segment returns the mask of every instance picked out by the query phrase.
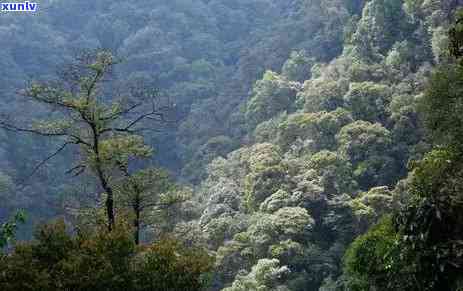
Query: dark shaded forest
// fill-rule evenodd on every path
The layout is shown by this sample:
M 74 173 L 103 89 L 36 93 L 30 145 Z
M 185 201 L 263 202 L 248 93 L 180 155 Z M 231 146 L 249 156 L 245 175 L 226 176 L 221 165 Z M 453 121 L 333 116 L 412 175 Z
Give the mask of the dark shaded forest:
M 463 290 L 463 12 L 460 0 L 143 0 L 134 1 L 42 0 L 34 13 L 0 12 L 0 286 L 0 290 L 167 290 L 294 291 Z

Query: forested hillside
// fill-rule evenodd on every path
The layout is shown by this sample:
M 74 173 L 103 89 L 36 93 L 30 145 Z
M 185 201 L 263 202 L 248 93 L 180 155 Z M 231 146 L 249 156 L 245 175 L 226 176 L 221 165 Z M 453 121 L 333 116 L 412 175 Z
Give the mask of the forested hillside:
M 458 13 L 459 0 L 203 0 L 110 1 L 44 0 L 36 14 L 2 14 L 0 18 L 0 69 L 0 202 L 0 221 L 4 221 L 0 242 L 10 254 L 2 257 L 7 271 L 0 275 L 0 286 L 13 291 L 25 275 L 35 284 L 23 290 L 63 290 L 79 286 L 77 290 L 292 290 L 462 290 L 463 247 L 461 207 L 462 99 L 463 14 Z M 63 220 L 36 230 L 35 240 L 15 247 L 13 236 L 29 240 L 36 225 L 58 217 Z M 83 267 L 95 257 L 99 257 L 90 272 Z
M 194 1 L 44 1 L 36 15 L 3 14 L 1 20 L 3 49 L 0 57 L 5 74 L 1 79 L 1 93 L 9 112 L 23 111 L 33 115 L 35 108 L 15 103 L 14 93 L 32 79 L 52 79 L 63 65 L 69 62 L 84 49 L 107 48 L 123 60 L 117 69 L 116 78 L 125 84 L 144 82 L 162 90 L 175 103 L 176 121 L 160 134 L 152 134 L 149 138 L 159 153 L 156 158 L 162 165 L 179 174 L 184 180 L 197 184 L 205 177 L 206 166 L 214 157 L 228 153 L 244 142 L 247 130 L 241 109 L 245 104 L 253 84 L 266 69 L 279 70 L 293 51 L 303 50 L 310 51 L 310 57 L 328 62 L 342 51 L 343 24 L 349 17 L 345 8 L 336 13 L 339 3 L 307 3 L 303 1 L 291 1 L 283 4 L 273 1 Z M 42 140 L 16 139 L 6 134 L 3 158 L 4 179 L 24 180 L 41 157 L 45 157 L 50 146 Z M 61 206 L 60 197 L 68 189 L 63 189 L 63 169 L 55 169 L 59 162 L 40 173 L 27 184 L 35 182 L 33 196 L 42 196 L 34 202 L 37 211 L 37 201 L 46 201 L 39 216 L 54 216 Z M 23 206 L 30 202 L 28 190 L 20 188 Z M 57 204 L 53 213 L 47 213 L 50 203 Z M 360 12 L 358 5 L 352 5 L 351 11 Z

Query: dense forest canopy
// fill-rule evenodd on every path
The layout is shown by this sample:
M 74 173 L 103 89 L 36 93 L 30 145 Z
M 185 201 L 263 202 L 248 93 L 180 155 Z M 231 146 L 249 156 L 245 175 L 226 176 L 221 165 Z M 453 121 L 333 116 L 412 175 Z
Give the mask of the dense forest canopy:
M 35 13 L 1 13 L 0 18 L 0 208 L 0 290 L 224 290 L 228 291 L 381 290 L 463 290 L 462 183 L 463 14 L 460 0 L 139 0 L 135 1 L 43 0 Z

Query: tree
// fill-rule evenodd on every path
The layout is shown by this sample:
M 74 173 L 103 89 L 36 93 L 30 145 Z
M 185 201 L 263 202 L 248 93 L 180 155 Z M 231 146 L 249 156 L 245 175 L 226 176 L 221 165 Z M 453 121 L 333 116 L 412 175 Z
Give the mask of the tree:
M 278 141 L 285 150 L 297 140 L 308 140 L 311 144 L 310 148 L 314 151 L 325 149 L 333 149 L 336 145 L 335 137 L 341 128 L 352 122 L 352 118 L 349 112 L 340 108 L 334 111 L 328 112 L 323 111 L 315 113 L 296 113 L 288 115 L 287 119 L 280 123 L 277 136 Z
M 339 107 L 343 106 L 343 96 L 348 89 L 348 84 L 346 84 L 345 80 L 332 80 L 326 77 L 322 76 L 315 79 L 308 80 L 304 84 L 303 90 L 297 94 L 298 102 L 304 105 L 304 111 L 309 112 L 330 111 L 335 110 Z
M 390 185 L 396 179 L 395 166 L 395 162 L 391 156 L 390 151 L 390 147 L 392 143 L 392 139 L 390 131 L 385 128 L 379 123 L 372 124 L 366 121 L 357 121 L 344 126 L 339 132 L 336 137 L 339 146 L 338 150 L 340 154 L 351 162 L 354 169 L 354 173 L 361 189 L 365 189 L 377 185 Z
M 416 283 L 411 277 L 407 276 L 407 272 L 410 267 L 401 264 L 399 257 L 400 248 L 399 244 L 400 238 L 395 231 L 393 222 L 391 217 L 385 217 L 366 234 L 358 237 L 351 245 L 347 251 L 344 258 L 344 272 L 348 275 L 347 286 L 348 290 L 358 291 L 371 290 L 372 287 L 376 290 L 419 290 L 412 287 Z
M 456 21 L 455 25 L 450 28 L 449 32 L 449 36 L 450 42 L 449 44 L 450 54 L 457 58 L 461 58 L 463 55 L 463 11 L 459 10 L 457 13 L 456 17 Z
M 316 171 L 317 175 L 320 176 L 322 185 L 324 189 L 324 192 L 331 196 L 334 195 L 339 195 L 345 193 L 354 193 L 357 187 L 357 184 L 353 178 L 353 173 L 352 166 L 349 161 L 334 152 L 326 151 L 321 151 L 311 156 L 307 166 Z
M 285 62 L 282 68 L 282 75 L 288 79 L 294 81 L 302 82 L 306 80 L 310 79 L 312 66 L 315 60 L 307 57 L 305 51 L 295 51 L 291 53 L 290 58 Z
M 135 285 L 134 290 L 146 291 L 153 290 L 163 290 L 174 291 L 178 290 L 193 291 L 203 290 L 208 286 L 210 275 L 213 265 L 212 257 L 207 254 L 203 249 L 187 249 L 178 242 L 172 239 L 166 238 L 154 244 L 144 253 L 139 258 L 135 259 Z
M 102 96 L 106 95 L 104 84 L 111 73 L 117 61 L 113 55 L 105 50 L 95 52 L 85 53 L 66 69 L 60 81 L 52 82 L 34 82 L 26 89 L 22 91 L 22 95 L 38 105 L 57 111 L 48 118 L 35 122 L 28 120 L 26 126 L 18 125 L 19 122 L 6 116 L 0 122 L 0 126 L 6 130 L 29 133 L 48 138 L 55 138 L 61 142 L 60 147 L 34 168 L 34 172 L 51 159 L 61 153 L 70 146 L 76 146 L 79 153 L 79 161 L 67 172 L 76 176 L 88 171 L 95 175 L 105 195 L 105 204 L 109 231 L 115 226 L 114 199 L 114 186 L 111 179 L 123 168 L 127 168 L 129 161 L 138 158 L 145 158 L 151 156 L 151 149 L 143 143 L 143 138 L 139 134 L 152 128 L 146 127 L 146 121 L 164 121 L 166 107 L 159 104 L 160 99 L 157 93 L 138 87 L 132 88 L 126 97 L 117 98 L 115 95 L 111 102 Z
M 362 17 L 357 26 L 357 30 L 351 37 L 350 42 L 353 46 L 353 50 L 358 58 L 369 60 L 378 60 L 389 50 L 396 41 L 402 40 L 403 36 L 413 28 L 406 14 L 402 9 L 403 1 L 399 0 L 386 1 L 384 0 L 376 0 L 372 1 L 368 1 L 365 5 L 362 13 Z
M 245 275 L 238 275 L 233 283 L 231 287 L 223 289 L 226 291 L 248 291 L 267 290 L 271 291 L 278 290 L 289 290 L 287 289 L 282 289 L 282 286 L 279 284 L 290 271 L 286 266 L 280 266 L 280 262 L 276 259 L 262 259 L 254 266 L 249 274 Z
M 286 178 L 284 165 L 280 164 L 281 159 L 281 155 L 279 147 L 268 143 L 254 145 L 252 148 L 248 166 L 250 171 L 246 176 L 244 181 L 245 195 L 245 205 L 249 211 L 258 209 L 260 203 L 264 201 L 269 196 L 281 188 L 285 186 Z
M 0 250 L 1 250 L 9 244 L 11 240 L 15 237 L 18 226 L 18 224 L 26 222 L 25 221 L 25 216 L 24 212 L 20 211 L 15 214 L 14 218 L 7 222 L 1 224 L 0 227 Z
M 387 217 L 361 237 L 357 238 L 345 256 L 345 270 L 350 277 L 349 282 L 351 290 L 366 290 L 372 287 L 377 290 L 461 290 L 463 279 L 462 275 L 463 263 L 462 255 L 463 249 L 462 207 L 463 177 L 461 115 L 462 69 L 461 56 L 459 51 L 462 35 L 454 31 L 449 36 L 456 38 L 450 52 L 455 58 L 453 63 L 443 65 L 435 71 L 421 100 L 419 106 L 434 148 L 420 160 L 411 163 L 412 171 L 406 183 L 407 197 L 403 199 L 400 211 L 396 211 L 392 217 Z M 354 201 L 358 203 L 363 201 L 378 209 L 390 205 L 391 193 L 378 188 L 371 190 Z M 453 30 L 461 30 L 461 26 L 457 24 Z M 461 13 L 459 19 L 463 18 Z
M 70 235 L 65 223 L 61 220 L 50 224 L 42 226 L 37 230 L 34 241 L 19 244 L 12 253 L 7 256 L 0 257 L 0 262 L 2 269 L 0 276 L 0 289 L 7 291 L 22 290 L 26 291 L 43 290 L 101 290 L 105 291 L 114 290 L 118 291 L 127 290 L 141 291 L 158 290 L 167 290 L 172 291 L 179 290 L 198 291 L 207 285 L 207 273 L 211 270 L 212 261 L 209 255 L 200 249 L 186 249 L 177 242 L 171 239 L 164 239 L 143 248 L 137 248 L 126 224 L 120 224 L 110 232 L 105 227 L 99 227 L 94 231 L 79 231 L 74 235 Z
M 349 90 L 344 97 L 345 103 L 352 113 L 353 118 L 356 120 L 362 120 L 372 122 L 380 122 L 385 123 L 387 118 L 386 109 L 390 101 L 390 91 L 387 86 L 370 82 L 364 82 L 360 83 L 351 83 Z
M 125 171 L 126 175 L 122 181 L 115 186 L 116 197 L 120 200 L 119 203 L 123 206 L 132 208 L 134 217 L 133 219 L 135 244 L 139 244 L 140 240 L 140 234 L 142 226 L 142 222 L 146 220 L 143 216 L 147 216 L 146 212 L 149 210 L 153 211 L 157 209 L 164 209 L 183 199 L 175 191 L 175 187 L 167 172 L 163 170 L 148 168 L 150 169 L 141 170 L 131 174 Z
M 247 104 L 246 113 L 246 118 L 249 128 L 253 129 L 260 123 L 269 119 L 278 113 L 287 110 L 287 111 L 291 109 L 291 105 L 295 98 L 298 88 L 297 83 L 292 82 L 281 76 L 271 71 L 267 71 L 261 80 L 257 81 L 253 89 L 253 95 Z
M 463 86 L 461 82 L 463 78 L 463 64 L 460 51 L 462 39 L 461 26 L 463 14 L 459 11 L 456 23 L 450 30 L 450 55 L 453 59 L 450 63 L 441 65 L 433 74 L 429 82 L 428 88 L 420 101 L 419 108 L 434 147 L 421 161 L 413 163 L 413 171 L 409 188 L 409 199 L 397 219 L 397 230 L 402 236 L 402 254 L 414 263 L 413 276 L 417 279 L 421 288 L 425 287 L 432 290 L 456 290 L 461 289 L 463 261 L 460 254 L 463 250 L 462 241 L 462 206 L 461 202 L 463 185 L 463 162 L 461 157 L 463 152 L 463 139 L 461 111 Z
M 391 190 L 390 192 L 387 187 L 375 187 L 366 192 L 360 193 L 356 198 L 352 200 L 351 205 L 355 215 L 359 222 L 359 226 L 360 230 L 366 230 L 367 227 L 373 225 L 382 217 L 386 214 L 391 212 L 394 208 L 393 194 Z
M 427 91 L 419 107 L 426 126 L 433 139 L 442 144 L 451 144 L 461 148 L 463 144 L 463 118 L 461 113 L 461 109 L 463 105 L 463 97 L 462 99 L 463 87 L 461 84 L 463 77 L 463 65 L 454 64 L 444 65 L 434 72 L 429 84 Z

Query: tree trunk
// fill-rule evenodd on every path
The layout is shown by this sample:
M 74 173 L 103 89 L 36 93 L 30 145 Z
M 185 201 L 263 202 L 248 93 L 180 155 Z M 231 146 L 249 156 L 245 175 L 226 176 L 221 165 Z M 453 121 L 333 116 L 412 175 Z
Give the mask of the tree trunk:
M 114 228 L 115 223 L 114 204 L 113 192 L 104 174 L 102 167 L 102 163 L 100 158 L 99 149 L 99 134 L 96 125 L 93 123 L 90 124 L 92 130 L 93 136 L 93 149 L 95 156 L 95 164 L 98 177 L 100 181 L 101 185 L 107 196 L 105 205 L 107 214 L 108 224 L 108 231 L 111 232 Z
M 107 196 L 105 204 L 106 208 L 107 215 L 108 221 L 108 231 L 112 231 L 114 227 L 115 222 L 114 205 L 113 192 L 111 187 L 109 186 L 107 181 L 104 175 L 100 165 L 97 165 L 97 169 L 98 175 L 101 185 L 105 192 Z
M 134 224 L 135 230 L 134 237 L 136 245 L 138 245 L 140 240 L 140 206 L 138 200 L 134 205 L 134 209 L 135 215 Z
M 115 223 L 114 204 L 114 202 L 112 190 L 110 187 L 106 187 L 107 198 L 106 201 L 106 206 L 108 221 L 108 231 L 112 231 L 114 227 Z

